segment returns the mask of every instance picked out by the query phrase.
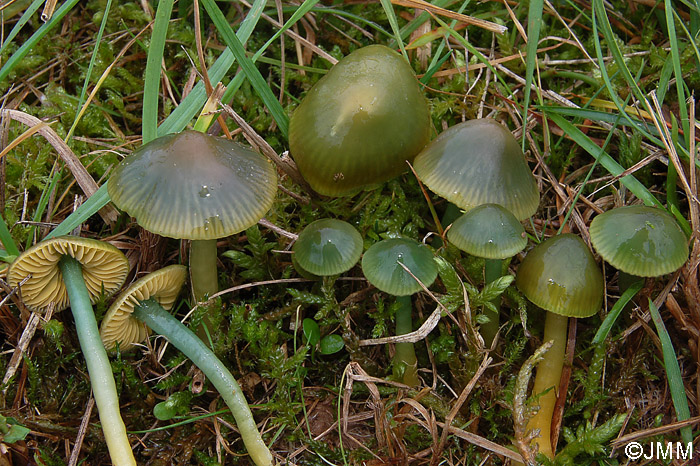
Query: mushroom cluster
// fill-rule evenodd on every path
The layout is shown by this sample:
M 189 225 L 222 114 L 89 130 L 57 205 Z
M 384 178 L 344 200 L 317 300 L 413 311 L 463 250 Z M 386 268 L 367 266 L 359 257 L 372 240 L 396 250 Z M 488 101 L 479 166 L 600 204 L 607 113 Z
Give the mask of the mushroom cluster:
M 537 214 L 540 198 L 537 182 L 520 146 L 507 127 L 488 117 L 456 124 L 431 140 L 431 110 L 412 69 L 403 57 L 385 46 L 373 45 L 350 53 L 313 86 L 290 118 L 289 150 L 302 176 L 316 193 L 325 196 L 348 196 L 404 173 L 412 162 L 417 178 L 434 194 L 453 204 L 460 213 L 439 241 L 446 240 L 462 252 L 451 249 L 451 255 L 466 254 L 483 262 L 484 287 L 516 269 L 512 294 L 521 294 L 546 313 L 541 341 L 553 343 L 538 367 L 532 392 L 539 406 L 526 428 L 535 434 L 532 449 L 553 460 L 552 418 L 559 390 L 570 318 L 589 318 L 601 310 L 605 296 L 604 261 L 619 270 L 621 288 L 635 277 L 656 277 L 676 271 L 689 259 L 688 239 L 672 216 L 659 207 L 626 206 L 597 215 L 590 224 L 590 243 L 601 259 L 598 263 L 587 243 L 573 233 L 550 235 L 525 253 L 529 241 L 523 222 Z M 241 389 L 228 368 L 202 340 L 202 328 L 194 333 L 171 314 L 187 277 L 188 267 L 173 264 L 136 280 L 111 303 L 99 330 L 91 307 L 97 300 L 113 296 L 123 287 L 130 266 L 122 253 L 111 244 L 77 237 L 61 237 L 40 242 L 20 255 L 6 272 L 10 286 L 19 288 L 24 304 L 35 310 L 71 308 L 93 389 L 107 446 L 114 464 L 136 464 L 119 411 L 119 400 L 106 351 L 127 351 L 156 331 L 196 364 L 216 388 L 231 411 L 252 461 L 259 466 L 270 466 L 274 459 L 264 442 Z M 112 200 L 144 228 L 159 235 L 190 241 L 189 271 L 194 301 L 201 302 L 218 292 L 217 239 L 239 233 L 255 224 L 273 207 L 278 183 L 276 168 L 258 152 L 231 141 L 192 130 L 154 139 L 125 158 L 113 171 L 107 187 Z M 291 247 L 297 273 L 331 284 L 358 263 L 374 297 L 384 294 L 394 297 L 396 335 L 413 332 L 413 295 L 431 286 L 439 274 L 433 248 L 415 239 L 384 232 L 367 232 L 339 219 L 319 219 L 305 226 Z M 413 343 L 396 343 L 393 370 L 405 385 L 419 387 L 418 362 Z M 488 352 L 499 349 L 500 297 L 483 310 L 487 321 L 479 328 Z

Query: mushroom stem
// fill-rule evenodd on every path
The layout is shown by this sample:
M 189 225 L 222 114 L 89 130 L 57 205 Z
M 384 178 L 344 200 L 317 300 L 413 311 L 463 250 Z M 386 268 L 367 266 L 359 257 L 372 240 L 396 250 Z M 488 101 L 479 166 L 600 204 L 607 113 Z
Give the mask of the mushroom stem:
M 190 330 L 168 312 L 163 309 L 154 299 L 141 301 L 135 308 L 132 316 L 142 321 L 157 333 L 165 337 L 197 366 L 213 384 L 231 410 L 247 450 L 254 463 L 258 466 L 272 466 L 272 455 L 262 439 L 243 393 L 240 387 L 231 373 L 209 348 Z
M 190 251 L 190 272 L 194 298 L 197 302 L 201 302 L 214 294 L 218 291 L 217 257 L 216 239 L 211 240 L 192 240 Z
M 540 433 L 534 440 L 538 447 L 538 451 L 553 460 L 554 456 L 551 438 L 551 423 L 557 396 L 556 392 L 559 386 L 564 362 L 568 328 L 568 317 L 560 315 L 547 311 L 543 342 L 553 341 L 553 344 L 537 367 L 535 381 L 532 391 L 533 397 L 547 391 L 538 398 L 539 410 L 529 421 L 526 430 L 539 429 Z
M 481 333 L 485 343 L 486 348 L 490 348 L 500 326 L 500 311 L 500 296 L 493 301 L 493 303 L 496 307 L 497 311 L 495 312 L 488 308 L 484 308 L 484 314 L 489 320 L 481 326 Z M 502 259 L 485 259 L 485 267 L 484 271 L 485 277 L 485 284 L 487 285 L 501 277 L 502 273 Z
M 100 337 L 89 295 L 83 277 L 81 264 L 75 259 L 69 256 L 64 256 L 59 262 L 70 303 L 82 352 L 86 361 L 91 382 L 92 389 L 110 456 L 114 465 L 136 465 L 133 454 L 120 413 L 118 396 L 112 370 L 107 354 Z
M 417 386 L 419 382 L 417 371 L 417 359 L 415 353 L 414 344 L 409 342 L 402 342 L 395 345 L 396 354 L 395 352 L 394 363 L 395 367 L 401 367 L 404 369 L 403 374 L 403 383 L 413 387 Z M 412 305 L 410 296 L 399 296 L 396 300 L 398 307 L 396 313 L 396 335 L 403 335 L 413 331 L 412 322 Z

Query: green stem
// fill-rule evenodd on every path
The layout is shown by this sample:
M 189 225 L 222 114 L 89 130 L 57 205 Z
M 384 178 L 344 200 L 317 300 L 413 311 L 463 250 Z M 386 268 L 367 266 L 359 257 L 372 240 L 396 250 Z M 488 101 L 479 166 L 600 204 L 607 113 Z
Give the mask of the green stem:
M 217 254 L 216 239 L 211 240 L 192 240 L 190 248 L 190 277 L 194 299 L 198 303 L 204 301 L 213 295 L 218 291 Z M 205 341 L 209 340 L 205 328 L 211 330 L 213 327 L 211 316 L 206 312 L 203 317 L 201 323 L 196 330 L 197 336 Z
M 500 301 L 501 297 L 500 296 L 493 301 L 493 303 L 498 311 L 495 312 L 487 308 L 484 309 L 485 316 L 489 318 L 488 322 L 481 325 L 481 333 L 485 343 L 486 348 L 490 348 L 500 326 Z M 502 259 L 485 259 L 485 284 L 488 284 L 500 278 L 502 274 Z
M 262 439 L 243 393 L 240 387 L 230 372 L 209 348 L 191 331 L 153 300 L 142 301 L 136 308 L 132 316 L 144 322 L 155 332 L 165 337 L 200 369 L 216 388 L 232 412 L 244 443 L 253 462 L 259 466 L 268 466 L 272 464 L 272 455 Z
M 403 376 L 403 381 L 405 384 L 413 387 L 418 386 L 419 382 L 417 371 L 417 361 L 413 343 L 407 342 L 403 343 L 397 343 L 395 346 L 396 353 L 394 359 L 394 363 L 395 367 L 401 367 L 404 369 Z M 396 299 L 399 306 L 396 312 L 396 335 L 403 335 L 413 331 L 412 322 L 412 305 L 410 296 L 401 296 Z
M 194 297 L 197 302 L 201 302 L 218 292 L 217 255 L 216 240 L 192 240 L 190 250 L 190 273 Z
M 71 256 L 64 256 L 59 264 L 70 301 L 71 307 L 82 352 L 87 364 L 92 389 L 110 456 L 114 465 L 136 465 L 133 454 L 120 413 L 118 396 L 108 356 L 101 340 L 92 307 L 89 294 L 84 282 L 81 264 Z
M 538 365 L 532 393 L 535 396 L 547 390 L 550 390 L 539 397 L 538 402 L 540 408 L 528 423 L 527 430 L 539 429 L 540 435 L 534 439 L 539 448 L 539 452 L 551 459 L 554 458 L 551 439 L 551 423 L 557 396 L 556 392 L 559 387 L 564 361 L 567 340 L 568 322 L 568 317 L 555 314 L 551 312 L 547 312 L 545 324 L 544 342 L 553 341 L 552 347 L 548 350 L 543 359 Z

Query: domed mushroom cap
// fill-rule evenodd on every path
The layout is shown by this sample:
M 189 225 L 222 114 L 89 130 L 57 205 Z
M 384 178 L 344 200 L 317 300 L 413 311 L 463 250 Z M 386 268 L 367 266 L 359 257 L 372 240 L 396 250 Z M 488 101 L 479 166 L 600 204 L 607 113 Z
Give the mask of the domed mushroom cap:
M 129 269 L 128 261 L 124 254 L 111 244 L 93 239 L 70 236 L 60 236 L 43 241 L 28 249 L 17 258 L 9 268 L 7 275 L 9 285 L 14 288 L 27 277 L 32 276 L 21 286 L 22 300 L 31 310 L 45 310 L 53 301 L 56 311 L 60 311 L 68 307 L 69 301 L 59 262 L 63 256 L 70 256 L 81 263 L 83 278 L 93 305 L 103 293 L 108 296 L 116 292 L 124 283 Z
M 625 206 L 608 211 L 594 218 L 589 228 L 592 244 L 601 257 L 617 269 L 632 275 L 647 277 L 656 277 L 675 271 L 687 261 L 689 254 L 688 241 L 685 235 L 672 216 L 660 209 L 646 206 Z
M 424 245 L 413 240 L 401 238 L 381 240 L 369 248 L 365 253 L 362 260 L 362 267 L 364 275 L 370 283 L 380 290 L 395 296 L 407 296 L 422 290 L 420 285 L 399 263 L 405 265 L 427 288 L 431 285 L 437 276 L 437 267 L 434 261 L 432 252 Z
M 601 308 L 604 296 L 604 283 L 602 275 L 588 247 L 578 236 L 571 234 L 563 234 L 547 239 L 529 251 L 519 267 L 516 276 L 516 285 L 530 301 L 542 308 L 560 315 L 571 317 L 588 317 L 594 314 Z
M 504 259 L 512 257 L 527 246 L 527 240 L 524 228 L 511 212 L 498 204 L 484 204 L 473 209 L 459 217 L 451 226 L 447 234 L 448 240 L 461 250 L 474 256 L 489 259 Z
M 112 350 L 119 341 L 121 352 L 129 349 L 136 343 L 143 341 L 148 337 L 150 330 L 143 322 L 131 317 L 135 307 L 142 301 L 154 298 L 166 311 L 171 309 L 185 281 L 187 274 L 187 267 L 180 265 L 171 265 L 151 273 L 136 281 L 126 290 L 121 294 L 108 310 L 103 319 L 100 328 L 100 336 L 106 349 Z
M 169 237 L 195 240 L 220 238 L 237 233 L 253 225 L 271 208 L 277 190 L 277 177 L 275 167 L 261 155 L 230 140 L 214 137 L 195 131 L 185 131 L 155 139 L 127 156 L 113 171 L 108 184 L 108 192 L 116 205 L 133 216 L 142 227 L 152 232 Z
M 362 187 L 386 181 L 407 170 L 406 160 L 411 161 L 429 140 L 431 123 L 428 105 L 410 66 L 399 54 L 384 46 L 374 45 L 359 49 L 345 57 L 311 88 L 291 118 L 289 132 L 290 152 L 303 176 L 314 190 L 324 195 L 337 196 L 352 193 Z
M 519 145 L 508 129 L 491 119 L 477 119 L 455 125 L 442 133 L 424 149 L 416 158 L 413 165 L 417 175 L 432 191 L 463 209 L 469 210 L 479 205 L 489 203 L 499 204 L 514 214 L 519 221 L 531 216 L 536 212 L 539 202 L 539 192 L 534 178 L 527 164 Z
M 362 253 L 363 243 L 360 233 L 351 225 L 345 221 L 334 219 L 322 219 L 313 222 L 306 226 L 299 236 L 293 247 L 294 255 L 300 267 L 314 275 L 325 276 L 340 274 L 352 268 L 358 261 Z

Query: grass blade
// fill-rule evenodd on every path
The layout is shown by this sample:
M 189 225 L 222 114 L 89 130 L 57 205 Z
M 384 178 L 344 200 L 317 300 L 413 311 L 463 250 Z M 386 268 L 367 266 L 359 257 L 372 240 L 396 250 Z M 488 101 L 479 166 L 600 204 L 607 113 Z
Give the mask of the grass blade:
M 673 345 L 658 310 L 651 299 L 649 299 L 649 310 L 653 321 L 656 327 L 659 338 L 661 342 L 664 364 L 671 394 L 678 421 L 683 421 L 690 418 L 690 411 L 684 385 L 677 358 Z M 692 444 L 693 439 L 691 427 L 687 426 L 680 429 L 682 439 L 685 444 Z
M 404 58 L 409 61 L 401 35 L 401 33 L 398 24 L 397 18 L 395 14 L 391 0 L 379 0 L 382 6 L 388 19 L 394 35 L 394 38 L 398 45 Z
M 631 122 L 621 120 L 619 115 L 604 111 L 587 109 L 582 107 L 578 108 L 555 106 L 539 106 L 532 106 L 537 109 L 552 114 L 556 114 L 581 119 L 581 121 L 588 119 L 593 122 L 604 122 L 613 124 L 619 120 L 619 125 L 636 129 L 642 132 L 648 131 L 654 136 L 659 137 L 658 131 L 652 126 L 647 126 L 645 122 L 637 118 L 631 117 Z
M 631 285 L 622 295 L 617 301 L 613 307 L 609 312 L 601 324 L 592 341 L 592 345 L 600 344 L 604 342 L 613 326 L 620 314 L 627 304 L 641 289 L 644 283 L 644 280 L 639 280 Z
M 153 31 L 149 48 L 145 72 L 142 119 L 142 135 L 144 144 L 156 138 L 157 136 L 159 91 L 161 68 L 166 37 L 173 6 L 173 0 L 161 0 L 158 5 L 153 26 Z
M 422 11 L 418 16 L 414 18 L 401 28 L 400 32 L 400 36 L 403 40 L 407 38 L 424 23 L 431 18 L 431 14 L 426 11 Z M 435 0 L 430 2 L 434 6 L 444 8 L 450 7 L 451 0 Z M 394 47 L 396 46 L 395 39 L 392 39 L 387 46 Z M 464 8 L 469 1 L 470 0 L 466 0 L 458 13 L 461 13 Z M 457 22 L 455 21 L 453 25 Z
M 48 234 L 45 239 L 68 234 L 77 227 L 107 204 L 111 200 L 107 191 L 107 181 L 84 203 L 64 220 L 61 224 Z
M 55 188 L 61 176 L 61 169 L 55 171 L 49 183 L 45 185 L 40 197 L 38 204 L 32 219 L 35 222 L 39 222 L 48 204 L 50 195 Z M 36 226 L 32 225 L 30 229 L 25 247 L 28 248 L 31 246 Z
M 599 159 L 599 163 L 610 173 L 614 176 L 619 176 L 624 172 L 624 168 L 617 163 L 611 156 L 604 151 L 574 125 L 556 113 L 548 113 L 548 117 L 555 123 L 575 142 L 595 158 Z M 620 182 L 630 190 L 635 196 L 643 201 L 646 205 L 653 206 L 663 207 L 659 201 L 653 196 L 649 190 L 632 175 L 626 175 L 620 179 Z
M 20 31 L 24 25 L 28 22 L 31 17 L 38 9 L 43 3 L 44 5 L 44 0 L 34 0 L 30 6 L 26 9 L 18 21 L 10 32 L 4 40 L 2 46 L 0 49 L 0 54 L 5 51 L 6 47 L 11 44 L 14 38 Z
M 207 99 L 204 83 L 200 81 L 163 122 L 158 126 L 157 135 L 161 136 L 183 130 L 192 119 L 199 113 Z M 242 43 L 246 43 L 259 20 L 266 4 L 266 0 L 255 0 L 248 14 L 241 24 L 236 34 Z M 235 58 L 231 50 L 227 48 L 208 71 L 211 81 L 217 83 L 223 79 L 235 61 Z
M 267 83 L 253 63 L 247 56 L 244 48 L 241 42 L 231 28 L 222 12 L 213 0 L 203 0 L 202 2 L 210 18 L 215 25 L 229 49 L 232 51 L 243 72 L 271 114 L 284 138 L 288 135 L 289 118 Z
M 14 67 L 20 62 L 39 41 L 43 39 L 50 30 L 57 26 L 66 14 L 77 4 L 79 0 L 67 0 L 54 14 L 50 20 L 42 25 L 30 38 L 26 40 L 18 50 L 11 56 L 0 70 L 0 81 L 5 80 Z
M 319 0 L 305 0 L 295 11 L 287 22 L 256 52 L 252 55 L 251 60 L 254 64 L 258 60 L 262 61 L 261 56 L 267 49 L 273 43 L 288 29 L 298 22 L 305 14 L 314 9 Z M 224 102 L 228 102 L 239 88 L 245 78 L 245 73 L 239 72 L 229 84 L 224 93 L 221 99 Z M 320 70 L 325 74 L 328 70 Z M 290 67 L 290 63 L 285 65 Z
M 3 217 L 4 216 L 0 216 L 0 239 L 6 252 L 10 256 L 19 256 L 20 252 L 14 240 L 11 235 Z
M 533 81 L 537 56 L 537 47 L 539 38 L 542 19 L 543 5 L 543 0 L 531 0 L 529 6 L 528 18 L 526 68 L 526 82 L 524 90 L 523 111 L 522 116 L 524 126 L 526 124 L 531 91 L 531 86 Z M 522 148 L 525 152 L 527 141 L 527 137 L 522 137 Z
M 666 21 L 670 45 L 670 52 L 672 60 L 676 84 L 677 98 L 680 114 L 681 124 L 686 140 L 686 146 L 688 146 L 690 134 L 689 127 L 689 119 L 687 105 L 686 101 L 685 86 L 680 60 L 681 48 L 677 38 L 674 19 L 672 2 L 669 0 L 665 0 L 665 7 Z

